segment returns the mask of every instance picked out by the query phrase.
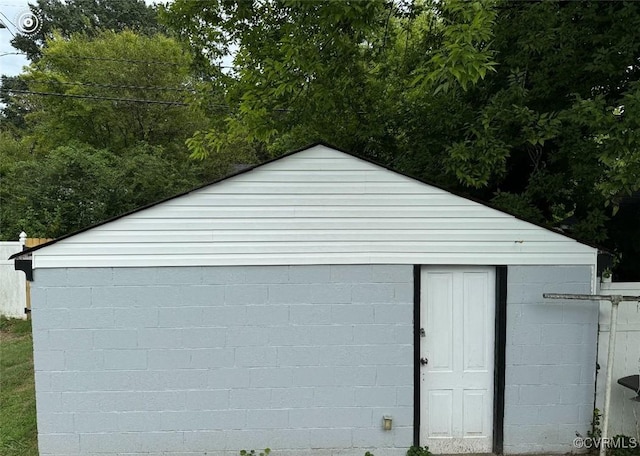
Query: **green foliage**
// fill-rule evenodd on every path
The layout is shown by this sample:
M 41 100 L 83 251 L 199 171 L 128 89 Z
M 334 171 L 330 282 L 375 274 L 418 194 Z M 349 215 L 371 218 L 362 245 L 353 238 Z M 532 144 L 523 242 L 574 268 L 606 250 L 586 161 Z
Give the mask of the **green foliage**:
M 432 454 L 429 450 L 428 446 L 422 446 L 424 447 L 416 446 L 411 446 L 407 452 L 407 456 L 431 456 Z
M 240 451 L 240 456 L 268 456 L 271 452 L 270 448 L 265 448 L 264 450 L 258 453 L 255 452 L 257 451 L 253 449 L 249 451 L 243 450 Z
M 625 435 L 617 434 L 610 439 L 614 442 L 616 447 L 607 449 L 607 455 L 612 456 L 640 456 L 640 440 L 635 437 L 630 437 Z
M 7 319 L 1 317 L 0 322 L 0 395 L 0 429 L 0 454 L 15 456 L 32 456 L 38 454 L 37 445 L 36 414 L 33 363 L 33 354 L 30 321 Z

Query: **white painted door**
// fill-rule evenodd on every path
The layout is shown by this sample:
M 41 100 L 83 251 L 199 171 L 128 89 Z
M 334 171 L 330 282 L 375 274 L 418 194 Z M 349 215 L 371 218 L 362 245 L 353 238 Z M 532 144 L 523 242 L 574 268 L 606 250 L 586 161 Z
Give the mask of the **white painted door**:
M 493 419 L 493 399 L 495 304 L 495 268 L 459 267 L 423 267 L 421 274 L 421 328 L 425 329 L 421 342 L 421 411 L 420 444 L 429 446 L 432 453 L 490 453 L 492 449 Z

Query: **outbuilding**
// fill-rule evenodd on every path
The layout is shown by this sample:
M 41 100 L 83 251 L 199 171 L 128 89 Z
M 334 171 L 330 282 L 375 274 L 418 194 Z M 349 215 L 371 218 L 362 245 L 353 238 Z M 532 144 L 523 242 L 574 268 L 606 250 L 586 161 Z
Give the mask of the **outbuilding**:
M 594 407 L 598 303 L 544 300 L 542 293 L 595 293 L 599 250 L 567 236 L 325 145 L 316 144 L 192 191 L 23 252 L 16 256 L 16 267 L 25 271 L 31 282 L 39 455 L 235 455 L 242 449 L 272 448 L 273 454 L 320 455 L 403 455 L 411 445 L 428 445 L 433 453 L 564 453 L 573 451 L 576 434 L 587 435 Z

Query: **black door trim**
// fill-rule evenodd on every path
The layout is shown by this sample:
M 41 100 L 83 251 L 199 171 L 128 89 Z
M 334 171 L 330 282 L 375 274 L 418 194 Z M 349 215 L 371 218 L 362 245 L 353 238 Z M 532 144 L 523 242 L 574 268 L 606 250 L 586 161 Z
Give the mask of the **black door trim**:
M 413 271 L 414 293 L 413 326 L 414 336 L 413 340 L 414 344 L 414 419 L 413 446 L 420 446 L 420 402 L 421 398 L 420 391 L 421 386 L 420 383 L 420 319 L 421 271 L 421 265 L 414 265 Z
M 508 270 L 507 266 L 496 266 L 496 289 L 495 296 L 496 300 L 495 317 L 494 388 L 493 435 L 493 451 L 495 455 L 503 455 L 504 433 L 504 407 L 505 397 L 506 343 L 507 299 L 507 274 Z

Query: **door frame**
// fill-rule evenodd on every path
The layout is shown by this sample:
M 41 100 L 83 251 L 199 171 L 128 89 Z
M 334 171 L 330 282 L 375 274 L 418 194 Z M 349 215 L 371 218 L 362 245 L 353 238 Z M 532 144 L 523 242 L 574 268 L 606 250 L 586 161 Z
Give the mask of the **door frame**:
M 504 408 L 506 345 L 507 297 L 507 266 L 493 266 L 495 270 L 495 313 L 494 366 L 493 442 L 493 453 L 499 455 L 503 453 L 504 425 Z M 423 265 L 414 265 L 413 271 L 414 289 L 414 313 L 413 317 L 414 327 L 414 417 L 413 446 L 420 446 L 421 384 L 420 344 L 421 340 L 420 328 L 421 308 L 421 273 Z

